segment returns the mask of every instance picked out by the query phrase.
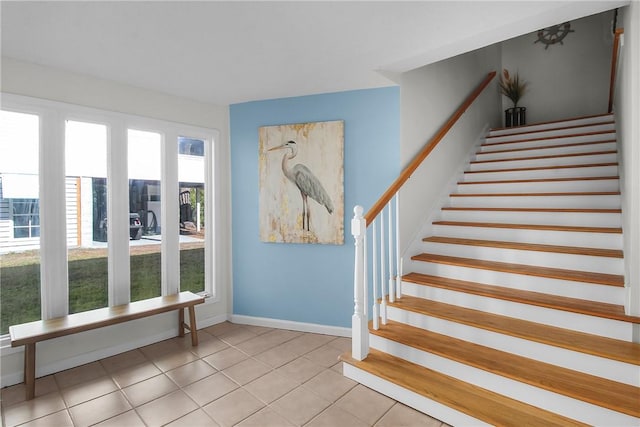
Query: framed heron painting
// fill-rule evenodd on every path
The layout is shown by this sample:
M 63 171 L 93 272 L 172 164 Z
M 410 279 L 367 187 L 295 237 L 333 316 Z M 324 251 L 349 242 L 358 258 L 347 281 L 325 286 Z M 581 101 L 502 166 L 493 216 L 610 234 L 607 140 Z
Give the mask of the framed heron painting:
M 336 244 L 344 244 L 344 121 L 328 121 L 308 123 L 259 127 L 259 220 L 261 241 L 268 242 Z

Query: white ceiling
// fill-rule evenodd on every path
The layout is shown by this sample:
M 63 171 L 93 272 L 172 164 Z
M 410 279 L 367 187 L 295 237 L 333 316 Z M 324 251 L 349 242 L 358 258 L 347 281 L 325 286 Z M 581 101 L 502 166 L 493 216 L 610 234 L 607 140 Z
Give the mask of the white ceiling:
M 219 105 L 258 100 L 393 85 L 390 79 L 405 71 L 557 23 L 614 8 L 629 1 L 439 1 L 273 2 L 215 1 L 193 2 L 180 1 L 16 2 L 3 0 L 1 4 L 1 55 Z

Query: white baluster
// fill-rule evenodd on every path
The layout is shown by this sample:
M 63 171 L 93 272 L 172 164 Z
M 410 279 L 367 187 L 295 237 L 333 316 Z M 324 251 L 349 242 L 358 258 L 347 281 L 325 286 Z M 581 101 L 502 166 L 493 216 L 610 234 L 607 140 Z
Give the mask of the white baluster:
M 352 317 L 352 357 L 357 360 L 362 360 L 367 356 L 369 348 L 368 338 L 367 319 L 364 314 L 363 299 L 365 290 L 364 275 L 365 270 L 364 257 L 364 247 L 363 247 L 366 230 L 366 223 L 363 217 L 363 209 L 361 205 L 354 208 L 354 217 L 351 222 L 351 230 L 355 243 L 354 295 L 354 313 Z
M 386 326 L 387 314 L 387 294 L 386 273 L 385 266 L 386 262 L 385 247 L 385 231 L 384 210 L 380 212 L 380 271 L 381 287 L 382 309 L 382 324 Z
M 379 327 L 379 322 L 380 312 L 377 292 L 378 284 L 377 269 L 378 271 L 377 258 L 377 239 L 376 220 L 374 219 L 372 223 L 372 268 L 373 306 L 373 328 L 378 331 Z
M 402 296 L 402 280 L 403 268 L 402 259 L 400 255 L 400 239 L 399 241 L 400 234 L 399 230 L 400 226 L 399 203 L 399 192 L 395 194 L 396 217 L 395 225 L 396 227 L 396 261 L 397 265 L 396 272 L 397 270 L 396 279 L 396 295 L 399 300 Z
M 393 274 L 393 232 L 392 205 L 390 201 L 387 206 L 389 211 L 388 224 L 388 235 L 389 233 L 388 247 L 389 257 L 388 255 L 389 273 L 389 301 L 394 303 L 395 299 L 395 280 Z

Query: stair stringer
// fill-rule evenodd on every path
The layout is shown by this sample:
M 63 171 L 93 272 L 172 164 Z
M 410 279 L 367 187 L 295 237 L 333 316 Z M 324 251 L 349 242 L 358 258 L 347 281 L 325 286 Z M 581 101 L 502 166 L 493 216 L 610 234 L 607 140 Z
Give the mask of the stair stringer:
M 450 200 L 450 195 L 456 188 L 464 172 L 469 166 L 469 161 L 473 158 L 473 154 L 477 151 L 484 141 L 489 129 L 488 122 L 479 133 L 474 142 L 464 156 L 461 156 L 461 160 L 446 185 L 442 187 L 441 191 L 427 210 L 421 222 L 421 226 L 417 228 L 415 233 L 406 245 L 401 242 L 401 258 L 404 263 L 409 262 L 411 256 L 420 252 L 420 247 L 422 243 L 422 239 L 424 235 L 429 235 L 433 233 L 433 222 L 440 214 L 440 209 Z M 402 211 L 399 215 L 402 216 Z M 402 196 L 400 191 L 400 198 Z

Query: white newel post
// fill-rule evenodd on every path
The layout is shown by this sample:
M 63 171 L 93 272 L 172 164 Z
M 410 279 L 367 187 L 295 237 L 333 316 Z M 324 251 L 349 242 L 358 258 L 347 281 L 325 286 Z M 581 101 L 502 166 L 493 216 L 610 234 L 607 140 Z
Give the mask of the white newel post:
M 357 360 L 363 360 L 368 354 L 369 349 L 367 320 L 364 309 L 364 299 L 365 285 L 364 281 L 365 273 L 364 250 L 364 238 L 366 231 L 366 224 L 363 215 L 363 207 L 358 205 L 354 209 L 354 217 L 351 223 L 351 228 L 355 243 L 354 293 L 354 313 L 352 317 L 352 357 Z

